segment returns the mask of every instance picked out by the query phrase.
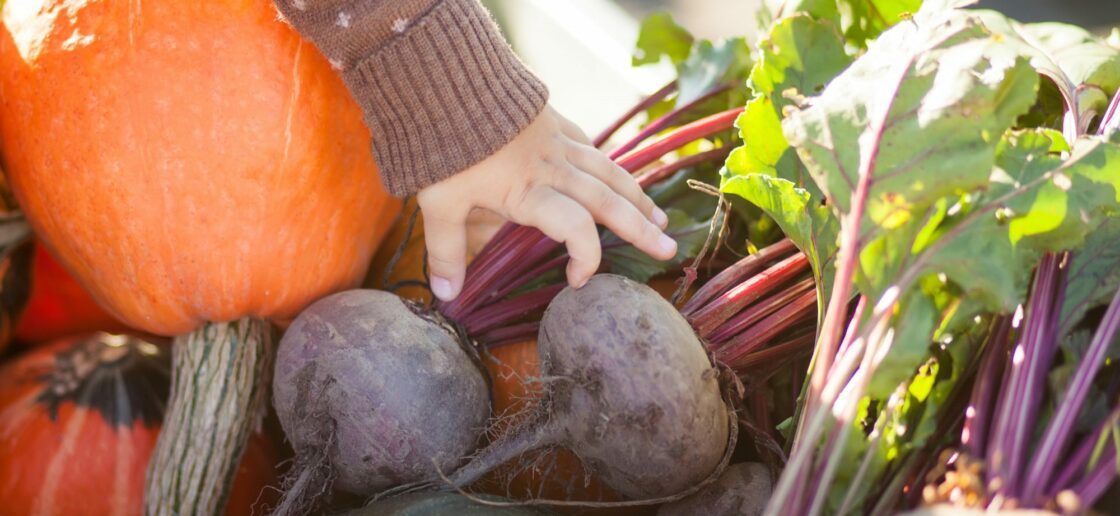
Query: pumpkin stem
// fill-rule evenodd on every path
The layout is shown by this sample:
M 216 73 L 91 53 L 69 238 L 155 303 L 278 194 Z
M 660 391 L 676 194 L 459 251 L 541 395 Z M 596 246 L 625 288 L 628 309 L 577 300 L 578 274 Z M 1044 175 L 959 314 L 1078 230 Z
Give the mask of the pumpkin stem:
M 165 421 L 147 470 L 145 492 L 145 513 L 150 516 L 179 515 L 215 515 L 223 512 L 233 479 L 250 433 L 259 423 L 263 410 L 272 350 L 270 325 L 261 319 L 244 318 L 228 323 L 208 323 L 188 335 L 176 337 L 173 344 L 171 390 Z

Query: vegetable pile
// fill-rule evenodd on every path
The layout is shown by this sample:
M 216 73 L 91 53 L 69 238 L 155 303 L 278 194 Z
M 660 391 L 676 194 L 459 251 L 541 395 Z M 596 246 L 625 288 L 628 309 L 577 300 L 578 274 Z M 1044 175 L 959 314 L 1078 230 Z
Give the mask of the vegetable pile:
M 17 340 L 0 382 L 0 470 L 17 471 L 37 461 L 51 464 L 27 482 L 0 481 L 1 497 L 36 513 L 88 495 L 58 464 L 112 464 L 117 476 L 103 472 L 106 512 L 193 513 L 248 512 L 247 504 L 274 514 L 491 511 L 512 514 L 582 511 L 643 514 L 890 514 L 919 509 L 1038 509 L 1069 514 L 1116 511 L 1114 487 L 1120 465 L 1120 158 L 1120 29 L 1106 35 L 1058 23 L 1025 24 L 962 0 L 785 0 L 759 10 L 760 39 L 698 40 L 662 13 L 642 24 L 633 64 L 670 63 L 677 78 L 623 113 L 593 140 L 667 212 L 678 255 L 656 262 L 604 227 L 602 269 L 580 290 L 564 287 L 565 248 L 536 229 L 505 224 L 475 240 L 462 294 L 452 302 L 433 301 L 427 289 L 422 224 L 414 202 L 401 207 L 377 189 L 365 131 L 343 87 L 313 50 L 267 15 L 228 20 L 173 3 L 143 12 L 145 27 L 163 27 L 188 44 L 124 52 L 108 65 L 93 57 L 146 33 L 107 30 L 86 45 L 28 45 L 68 30 L 56 10 L 5 7 L 0 43 L 0 154 L 15 200 L 0 192 L 0 347 Z M 235 96 L 251 74 L 167 63 L 196 62 L 219 42 L 243 49 L 246 62 L 292 71 L 290 79 L 251 86 L 270 95 Z M 219 132 L 151 128 L 166 105 L 180 110 L 175 123 L 194 128 L 220 117 Z M 122 25 L 129 12 L 94 2 L 69 14 Z M 271 433 L 289 445 L 287 462 L 253 451 Z M 76 453 L 78 430 L 100 450 L 117 450 L 103 461 Z M 250 139 L 236 137 L 259 124 L 285 125 L 290 132 Z M 249 38 L 275 47 L 264 61 Z M 131 336 L 89 335 L 92 330 L 128 331 Z M 93 110 L 86 92 L 110 103 Z

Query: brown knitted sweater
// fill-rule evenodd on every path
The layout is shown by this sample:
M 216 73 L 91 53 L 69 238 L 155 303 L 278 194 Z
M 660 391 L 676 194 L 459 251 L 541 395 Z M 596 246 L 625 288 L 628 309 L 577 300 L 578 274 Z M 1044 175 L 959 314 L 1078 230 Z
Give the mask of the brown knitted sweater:
M 373 136 L 374 149 L 384 184 L 393 195 L 404 196 L 470 167 L 500 149 L 533 120 L 547 102 L 547 88 L 519 62 L 478 0 L 273 0 L 286 19 L 319 48 L 339 71 L 362 109 Z

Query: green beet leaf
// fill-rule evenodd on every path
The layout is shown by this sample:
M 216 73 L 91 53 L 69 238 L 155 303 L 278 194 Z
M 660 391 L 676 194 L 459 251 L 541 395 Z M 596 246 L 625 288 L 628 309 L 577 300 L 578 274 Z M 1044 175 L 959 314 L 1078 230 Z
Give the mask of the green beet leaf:
M 802 13 L 781 20 L 772 26 L 769 36 L 759 43 L 759 58 L 751 71 L 749 84 L 755 95 L 737 122 L 743 142 L 728 158 L 721 187 L 724 192 L 742 197 L 765 211 L 809 258 L 817 283 L 818 299 L 827 300 L 833 274 L 831 265 L 835 254 L 838 222 L 823 204 L 823 197 L 786 140 L 781 127 L 781 110 L 794 103 L 794 98 L 819 93 L 829 81 L 850 64 L 851 58 L 844 53 L 841 37 L 832 22 L 816 20 Z M 817 305 L 822 311 L 825 302 Z
M 603 252 L 603 259 L 612 273 L 619 274 L 642 283 L 648 282 L 652 277 L 664 273 L 681 264 L 690 257 L 696 255 L 706 239 L 711 221 L 695 220 L 682 210 L 670 208 L 665 210 L 669 218 L 669 224 L 665 232 L 677 241 L 678 247 L 676 256 L 667 261 L 657 261 L 626 242 L 610 231 L 602 238 Z
M 679 91 L 676 102 L 677 106 L 693 101 L 721 83 L 739 82 L 736 78 L 745 76 L 752 64 L 749 48 L 743 38 L 730 38 L 714 42 L 705 40 L 697 42 L 686 59 L 678 65 L 678 77 Z
M 900 24 L 884 34 L 871 49 L 831 83 L 821 96 L 810 100 L 811 107 L 792 113 L 783 123 L 785 135 L 839 214 L 850 211 L 851 197 L 864 170 L 870 177 L 867 213 L 876 215 L 871 223 L 886 228 L 895 227 L 944 196 L 970 191 L 984 185 L 994 160 L 994 149 L 1004 131 L 1033 104 L 1038 77 L 1025 59 L 1016 54 L 1016 47 L 996 40 L 974 17 L 959 11 L 928 16 L 919 23 Z
M 1108 218 L 1095 230 L 1087 235 L 1084 246 L 1073 255 L 1068 274 L 1068 280 L 1062 312 L 1060 334 L 1069 334 L 1091 308 L 1107 305 L 1120 284 L 1120 219 Z M 1114 357 L 1118 354 L 1109 354 Z
M 1087 31 L 1077 26 L 1059 23 L 1038 23 L 1022 25 L 1022 33 L 1036 41 L 1040 47 L 1061 69 L 1074 85 L 1093 85 L 1109 93 L 1115 92 L 1120 83 L 1120 50 L 1095 37 Z
M 694 39 L 692 35 L 685 29 L 677 24 L 669 13 L 659 12 L 648 16 L 641 25 L 637 44 L 632 57 L 632 66 L 657 63 L 665 56 L 675 65 L 684 61 L 690 54 Z
M 750 50 L 744 38 L 739 37 L 722 39 L 717 41 L 698 40 L 685 29 L 676 23 L 668 13 L 660 12 L 651 15 L 644 20 L 640 29 L 638 41 L 633 51 L 632 66 L 638 66 L 657 63 L 666 58 L 676 69 L 678 90 L 677 95 L 670 100 L 661 102 L 647 111 L 651 119 L 664 113 L 671 109 L 688 103 L 698 98 L 720 84 L 733 84 L 743 80 L 753 64 Z M 728 94 L 737 101 L 742 101 L 737 89 Z
M 841 36 L 830 22 L 816 20 L 803 14 L 785 18 L 774 25 L 768 37 L 759 42 L 759 59 L 750 73 L 749 84 L 755 95 L 737 122 L 745 144 L 733 152 L 728 161 L 728 170 L 733 175 L 763 173 L 787 179 L 816 194 L 816 188 L 806 175 L 800 162 L 786 140 L 781 128 L 781 114 L 784 108 L 794 105 L 794 98 L 815 95 L 822 91 L 827 83 L 851 63 L 851 59 L 844 51 Z
M 807 14 L 818 20 L 826 20 L 841 28 L 847 45 L 856 48 L 862 48 L 888 28 L 910 18 L 911 14 L 917 12 L 922 5 L 922 0 L 767 0 L 767 6 L 773 18 L 778 19 L 800 13 Z
M 782 231 L 809 259 L 816 281 L 818 300 L 827 300 L 831 292 L 831 285 L 834 278 L 834 262 L 839 223 L 828 208 L 813 198 L 809 192 L 784 179 L 761 174 L 747 174 L 725 177 L 722 187 L 723 192 L 741 197 L 760 208 L 778 224 Z M 822 314 L 825 301 L 818 302 L 818 311 Z

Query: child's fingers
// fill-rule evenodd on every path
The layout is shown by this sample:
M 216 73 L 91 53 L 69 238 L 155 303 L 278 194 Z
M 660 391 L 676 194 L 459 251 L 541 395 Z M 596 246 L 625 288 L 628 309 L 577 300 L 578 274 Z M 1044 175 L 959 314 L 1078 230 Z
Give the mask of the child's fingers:
M 566 154 L 568 161 L 578 169 L 598 179 L 631 203 L 650 221 L 662 228 L 667 227 L 668 219 L 666 215 L 641 188 L 633 176 L 627 171 L 615 163 L 599 150 L 587 145 L 583 145 L 572 142 L 568 147 Z
M 428 255 L 430 278 L 429 282 L 433 294 L 441 300 L 449 301 L 457 297 L 461 289 L 465 274 L 467 245 L 465 216 L 461 217 L 450 211 L 434 209 L 424 211 L 424 223 L 425 239 Z
M 570 259 L 567 270 L 569 284 L 577 288 L 581 286 L 597 271 L 601 258 L 601 250 L 598 232 L 591 214 L 575 200 L 547 186 L 533 186 L 523 195 L 523 200 L 510 216 L 514 222 L 535 227 L 552 239 L 566 245 Z
M 676 252 L 676 243 L 643 215 L 636 206 L 595 177 L 573 168 L 566 174 L 560 174 L 561 178 L 552 188 L 567 195 L 579 203 L 601 224 L 605 225 L 623 239 L 654 258 L 665 260 L 673 257 Z

